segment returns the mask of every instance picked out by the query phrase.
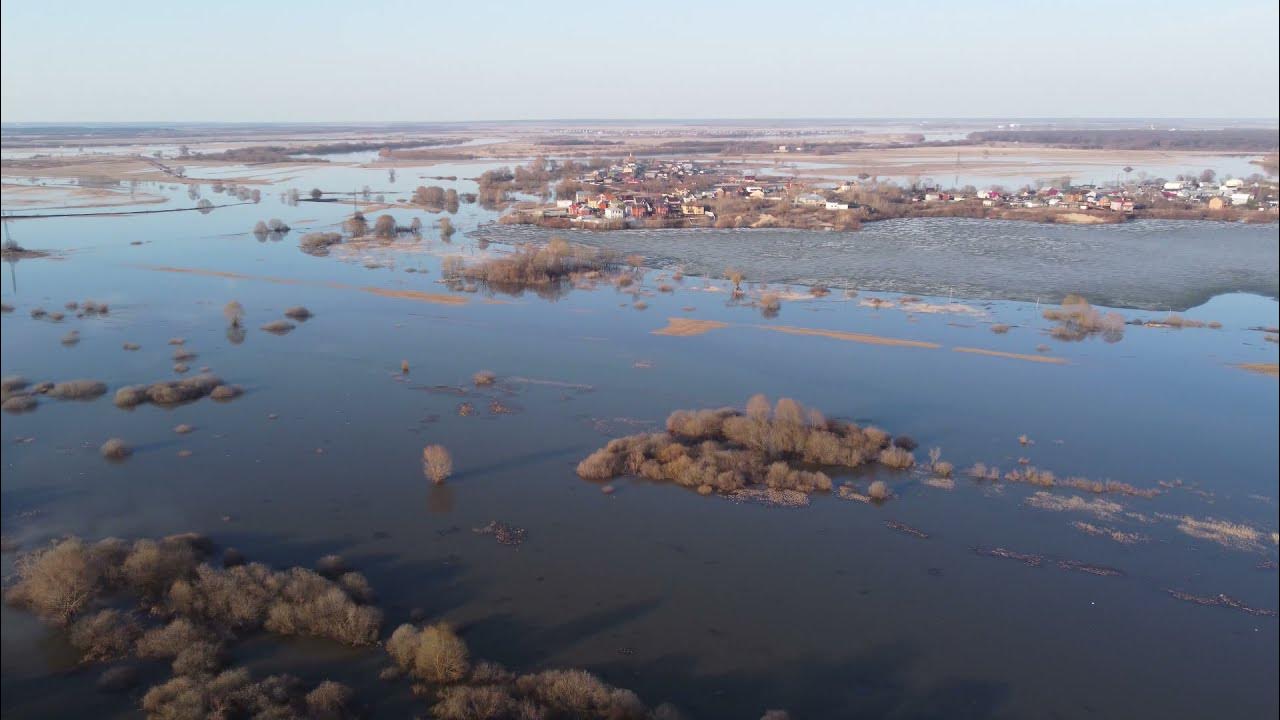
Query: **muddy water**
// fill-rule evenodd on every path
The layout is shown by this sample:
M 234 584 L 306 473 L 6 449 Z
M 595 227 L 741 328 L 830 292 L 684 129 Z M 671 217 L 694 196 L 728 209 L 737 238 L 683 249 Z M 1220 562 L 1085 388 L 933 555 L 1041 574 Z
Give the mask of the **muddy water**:
M 776 319 L 729 298 L 720 280 L 645 278 L 642 309 L 610 287 L 557 298 L 459 293 L 460 303 L 437 303 L 440 256 L 503 251 L 462 234 L 316 258 L 297 251 L 298 232 L 337 224 L 347 208 L 319 203 L 284 206 L 272 194 L 260 204 L 187 214 L 11 222 L 21 243 L 61 254 L 3 268 L 2 372 L 39 380 L 93 377 L 116 387 L 172 377 L 169 338 L 181 335 L 202 364 L 248 391 L 234 402 L 118 410 L 109 401 L 45 402 L 33 413 L 3 416 L 3 534 L 26 549 L 63 534 L 134 537 L 195 530 L 269 564 L 307 564 L 336 551 L 369 576 L 392 628 L 416 609 L 456 623 L 475 654 L 518 669 L 583 666 L 655 703 L 670 699 L 693 717 L 757 717 L 768 707 L 789 707 L 796 716 L 1045 717 L 1264 717 L 1276 714 L 1277 619 L 1176 601 L 1165 590 L 1229 595 L 1257 608 L 1278 608 L 1274 543 L 1244 552 L 1187 536 L 1156 514 L 1214 517 L 1276 531 L 1276 381 L 1233 365 L 1277 361 L 1277 346 L 1249 327 L 1277 324 L 1277 306 L 1275 294 L 1275 229 L 1189 223 L 1078 228 L 921 221 L 873 225 L 857 236 L 725 233 L 658 235 L 631 232 L 581 237 L 719 274 L 726 251 L 754 279 L 800 282 L 850 276 L 849 255 L 872 258 L 858 298 L 786 299 Z M 610 437 L 659 427 L 671 409 L 739 404 L 754 392 L 791 396 L 837 416 L 911 435 L 961 467 L 980 461 L 1012 469 L 1020 456 L 1058 473 L 1172 488 L 1155 498 L 1112 498 L 1149 521 L 1052 512 L 1025 504 L 1033 488 L 957 480 L 952 492 L 927 486 L 921 473 L 862 470 L 836 480 L 886 479 L 896 496 L 880 507 L 819 495 L 799 510 L 740 505 L 665 485 L 622 479 L 611 497 L 573 475 L 575 463 Z M 3 611 L 3 714 L 7 717 L 136 715 L 137 697 L 94 694 L 95 670 L 77 670 L 60 634 L 7 607 Z M 236 658 L 255 670 L 350 681 L 377 717 L 426 712 L 403 685 L 378 682 L 379 652 L 262 638 L 237 647 Z M 1115 305 L 1193 307 L 1188 316 L 1224 323 L 1220 330 L 1128 327 L 1121 343 L 1053 341 L 1034 304 L 1018 302 L 1016 286 L 1108 297 Z M 111 303 L 108 317 L 39 322 L 28 311 L 88 298 Z M 435 488 L 421 477 L 420 451 L 429 442 L 452 450 L 456 476 Z M 1144 255 L 1155 281 L 1110 269 L 1125 242 L 1161 247 Z M 893 295 L 866 289 L 920 289 L 950 313 L 904 312 Z M 527 542 L 514 549 L 471 531 L 495 519 L 528 529 Z M 1127 547 L 1078 532 L 1074 520 L 1145 534 L 1151 541 Z M 300 303 L 316 316 L 281 338 L 256 329 Z M 248 338 L 229 341 L 220 308 L 234 298 L 246 307 Z M 109 436 L 126 438 L 137 450 L 124 464 L 105 464 L 96 449 Z M 378 186 L 385 172 L 333 167 L 329 182 Z M 655 335 L 673 316 L 713 321 L 702 335 Z M 269 216 L 295 225 L 295 233 L 261 242 L 246 231 Z M 1042 567 L 976 554 L 975 546 L 1046 556 Z M 395 191 L 406 195 L 423 175 L 474 176 L 463 170 L 401 171 Z M 1057 559 L 1121 568 L 1121 578 L 1058 569 Z M 895 242 L 935 260 L 897 268 L 887 260 Z M 493 215 L 465 205 L 453 221 L 468 232 Z M 960 348 L 1061 358 L 1062 365 L 955 350 Z M 498 374 L 497 386 L 477 391 L 467 383 L 482 368 Z M 1039 270 L 1016 284 L 989 266 Z M 325 178 L 302 176 L 274 188 L 325 186 Z M 923 540 L 885 527 L 892 519 L 929 533 Z M 72 327 L 82 339 L 70 348 L 58 341 Z M 148 683 L 164 679 L 159 666 L 145 668 Z M 825 263 L 787 267 L 814 253 Z M 487 237 L 521 240 L 505 227 Z M 491 414 L 493 399 L 514 412 Z M 917 342 L 861 342 L 856 336 Z

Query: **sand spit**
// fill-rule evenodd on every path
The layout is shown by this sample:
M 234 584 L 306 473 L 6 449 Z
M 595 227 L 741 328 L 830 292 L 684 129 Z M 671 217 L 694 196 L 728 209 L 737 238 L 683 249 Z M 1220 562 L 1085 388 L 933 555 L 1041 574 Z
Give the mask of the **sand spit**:
M 443 293 L 435 293 L 407 290 L 397 290 L 368 286 L 356 288 L 365 292 L 383 297 L 387 297 L 412 300 L 439 304 L 462 305 L 467 303 L 467 298 Z
M 1242 363 L 1235 366 L 1241 369 L 1248 371 L 1273 377 L 1280 377 L 1280 364 L 1274 363 Z
M 755 325 L 761 329 L 795 335 L 817 336 L 846 341 L 877 345 L 937 349 L 943 346 L 932 342 L 892 338 L 862 333 L 797 327 L 790 326 Z
M 652 331 L 652 334 L 683 337 L 701 335 L 713 330 L 728 327 L 727 323 L 718 321 L 671 317 L 665 327 Z
M 287 285 L 321 287 L 331 289 L 354 290 L 379 296 L 450 305 L 462 305 L 468 302 L 467 298 L 443 293 L 433 293 L 410 290 L 401 290 L 371 286 L 354 286 L 341 283 L 313 281 L 267 276 L 257 276 L 234 272 L 169 266 L 136 265 L 140 268 L 160 272 L 178 273 L 238 280 L 264 282 Z
M 965 347 L 953 347 L 953 351 L 957 352 L 984 355 L 987 356 L 1021 360 L 1031 362 L 1061 365 L 1070 364 L 1066 359 L 1055 357 L 1036 355 L 1013 353 L 979 348 Z

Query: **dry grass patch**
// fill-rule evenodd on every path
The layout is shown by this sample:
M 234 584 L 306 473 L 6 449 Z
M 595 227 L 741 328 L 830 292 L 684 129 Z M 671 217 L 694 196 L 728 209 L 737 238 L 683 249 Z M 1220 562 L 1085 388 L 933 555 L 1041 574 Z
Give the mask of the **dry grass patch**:
M 668 319 L 668 323 L 665 327 L 655 330 L 650 334 L 683 337 L 701 335 L 716 329 L 728 327 L 727 323 L 718 321 L 673 317 Z

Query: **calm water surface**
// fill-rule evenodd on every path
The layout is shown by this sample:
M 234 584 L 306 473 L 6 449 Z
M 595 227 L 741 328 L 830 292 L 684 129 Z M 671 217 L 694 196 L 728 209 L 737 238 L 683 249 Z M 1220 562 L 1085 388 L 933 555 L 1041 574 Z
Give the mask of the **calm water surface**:
M 1277 711 L 1277 619 L 1175 601 L 1164 590 L 1231 595 L 1255 607 L 1277 609 L 1276 546 L 1241 552 L 1179 534 L 1171 521 L 1109 521 L 1026 506 L 1027 487 L 957 480 L 954 492 L 924 486 L 921 475 L 870 469 L 836 479 L 886 479 L 897 497 L 878 507 L 818 495 L 803 509 L 734 504 L 665 485 L 622 479 L 612 497 L 574 476 L 574 464 L 611 437 L 658 427 L 673 408 L 739 405 L 754 392 L 790 396 L 837 416 L 911 435 L 963 468 L 977 461 L 1012 469 L 1020 456 L 1063 475 L 1116 479 L 1144 487 L 1181 480 L 1185 486 L 1151 499 L 1118 499 L 1132 512 L 1222 518 L 1274 532 L 1277 526 L 1277 381 L 1233 365 L 1277 361 L 1277 348 L 1249 327 L 1277 324 L 1276 227 L 1166 222 L 1083 228 L 945 220 L 878 223 L 852 235 L 775 232 L 613 233 L 572 238 L 645 254 L 652 265 L 717 275 L 731 263 L 758 281 L 859 286 L 859 297 L 786 301 L 777 319 L 729 300 L 719 281 L 687 276 L 672 295 L 653 291 L 665 270 L 649 270 L 642 311 L 610 287 L 558 297 L 463 294 L 463 306 L 376 296 L 365 288 L 439 292 L 439 257 L 505 251 L 464 235 L 317 259 L 298 252 L 297 235 L 341 221 L 345 205 L 277 202 L 280 189 L 368 185 L 404 195 L 430 175 L 476 176 L 483 165 L 400 170 L 397 185 L 384 188 L 386 171 L 339 167 L 287 172 L 260 204 L 193 213 L 10 222 L 16 240 L 60 255 L 3 267 L 2 373 L 49 381 L 91 376 L 116 387 L 172 377 L 169 337 L 183 336 L 202 364 L 248 391 L 234 402 L 118 410 L 107 397 L 88 402 L 45 401 L 34 413 L 3 416 L 3 534 L 26 549 L 61 535 L 138 537 L 194 530 L 279 567 L 339 552 L 371 579 L 391 629 L 417 608 L 457 624 L 475 655 L 520 669 L 584 666 L 656 703 L 670 699 L 693 717 L 757 717 L 768 707 L 788 707 L 796 717 L 1273 717 Z M 137 716 L 137 697 L 94 694 L 97 670 L 78 671 L 62 636 L 9 607 L 3 609 L 3 716 Z M 237 659 L 257 671 L 348 681 L 380 717 L 426 712 L 403 686 L 378 682 L 382 653 L 266 638 L 237 646 Z M 1031 299 L 1077 291 L 1134 319 L 1169 306 L 1224 325 L 1220 330 L 1128 327 L 1121 343 L 1053 341 Z M 968 311 L 931 314 L 864 306 L 872 290 L 914 292 L 945 306 L 949 291 Z M 939 343 L 937 350 L 876 345 L 767 331 L 771 325 L 839 330 Z M 447 485 L 432 488 L 421 475 L 420 451 L 429 442 L 449 446 L 458 472 Z M 111 315 L 52 323 L 27 314 L 87 297 L 111 303 Z M 693 338 L 651 335 L 672 316 L 724 321 L 728 326 Z M 1127 547 L 1075 531 L 1076 519 L 1144 533 L 1152 542 Z M 513 549 L 470 531 L 495 519 L 528 528 L 528 541 Z M 316 315 L 282 338 L 255 329 L 300 303 Z M 246 306 L 248 339 L 230 343 L 220 309 L 233 298 Z M 956 346 L 1034 355 L 1042 343 L 1064 366 L 954 352 Z M 127 438 L 137 453 L 123 464 L 105 464 L 96 449 L 109 436 Z M 1044 568 L 974 554 L 976 545 L 1046 555 Z M 1057 569 L 1058 558 L 1118 567 L 1127 574 L 1113 579 Z M 272 216 L 294 225 L 293 234 L 260 242 L 246 230 Z M 465 205 L 453 222 L 470 232 L 494 215 Z M 470 374 L 486 368 L 503 378 L 493 390 L 469 390 Z M 478 234 L 489 240 L 521 240 L 534 235 L 504 227 Z M 892 519 L 930 532 L 926 541 L 885 528 Z M 82 341 L 64 348 L 58 338 L 75 327 Z M 517 412 L 490 416 L 491 398 Z M 1014 326 L 1005 336 L 989 332 L 993 321 Z M 170 429 L 181 422 L 198 428 L 184 437 Z M 468 386 L 464 397 L 435 386 Z

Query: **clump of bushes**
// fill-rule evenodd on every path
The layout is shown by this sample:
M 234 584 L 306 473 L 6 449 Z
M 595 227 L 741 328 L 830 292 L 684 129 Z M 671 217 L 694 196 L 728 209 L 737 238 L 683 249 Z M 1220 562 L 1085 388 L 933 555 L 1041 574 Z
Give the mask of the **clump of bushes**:
M 421 629 L 409 624 L 402 625 L 391 635 L 386 644 L 387 652 L 400 668 L 414 677 L 436 684 L 451 684 L 462 680 L 470 670 L 470 655 L 465 644 L 447 624 L 438 623 Z
M 1056 339 L 1068 341 L 1080 341 L 1092 335 L 1099 335 L 1107 342 L 1112 343 L 1120 341 L 1123 337 L 1125 321 L 1122 315 L 1114 312 L 1102 313 L 1090 305 L 1084 298 L 1077 295 L 1069 295 L 1063 300 L 1060 308 L 1050 308 L 1043 311 L 1043 318 L 1060 323 L 1051 329 L 1050 335 Z
M 612 720 L 644 720 L 650 717 L 646 706 L 633 692 L 613 687 L 583 670 L 550 670 L 518 676 L 493 663 L 482 662 L 472 665 L 467 647 L 447 624 L 437 623 L 420 629 L 410 624 L 401 625 L 386 643 L 387 652 L 400 670 L 421 681 L 444 687 L 440 691 L 431 713 L 440 720 L 474 720 L 478 718 L 608 718 Z
M 473 376 L 473 383 L 477 386 L 486 386 L 493 385 L 496 381 L 496 375 L 491 371 L 483 370 L 476 372 Z
M 459 262 L 442 264 L 442 273 L 446 281 L 459 285 L 468 280 L 482 282 L 499 291 L 517 294 L 528 288 L 545 288 L 567 283 L 576 275 L 601 272 L 615 265 L 610 255 L 589 247 L 571 245 L 562 239 L 556 237 L 544 246 L 526 245 L 510 254 L 491 258 L 469 265 Z
M 106 393 L 107 389 L 106 384 L 99 381 L 84 379 L 54 383 L 46 392 L 49 396 L 66 400 L 85 400 L 94 399 Z
M 192 718 L 342 718 L 350 716 L 347 706 L 353 694 L 347 687 L 327 680 L 308 693 L 297 678 L 287 675 L 272 675 L 258 681 L 253 680 L 248 670 L 239 667 L 216 675 L 209 673 L 177 676 L 162 684 L 152 687 L 142 698 L 142 707 L 149 718 L 169 720 Z
M 313 317 L 313 313 L 310 310 L 303 306 L 294 306 L 285 309 L 283 313 L 285 316 L 298 321 L 305 321 Z
M 201 373 L 191 377 L 178 380 L 157 382 L 149 385 L 137 385 L 122 387 L 115 393 L 114 402 L 116 406 L 128 409 L 148 402 L 165 406 L 191 402 L 210 395 L 219 387 L 223 386 L 221 378 L 208 373 Z
M 889 435 L 874 427 L 862 428 L 852 423 L 828 419 L 815 409 L 807 409 L 793 399 L 780 398 L 774 406 L 761 394 L 750 399 L 744 411 L 733 408 L 701 410 L 679 410 L 668 416 L 665 433 L 640 434 L 616 439 L 580 462 L 576 470 L 583 479 L 604 481 L 627 473 L 654 480 L 666 480 L 697 490 L 702 494 L 729 493 L 752 486 L 804 492 L 829 491 L 833 483 L 826 473 L 804 469 L 801 465 L 853 468 L 875 461 L 903 468 L 901 454 L 910 457 L 909 451 L 889 447 Z
M 320 256 L 328 255 L 330 246 L 342 243 L 343 237 L 341 233 L 333 232 L 313 232 L 302 235 L 299 241 L 299 247 L 303 252 L 311 255 Z

